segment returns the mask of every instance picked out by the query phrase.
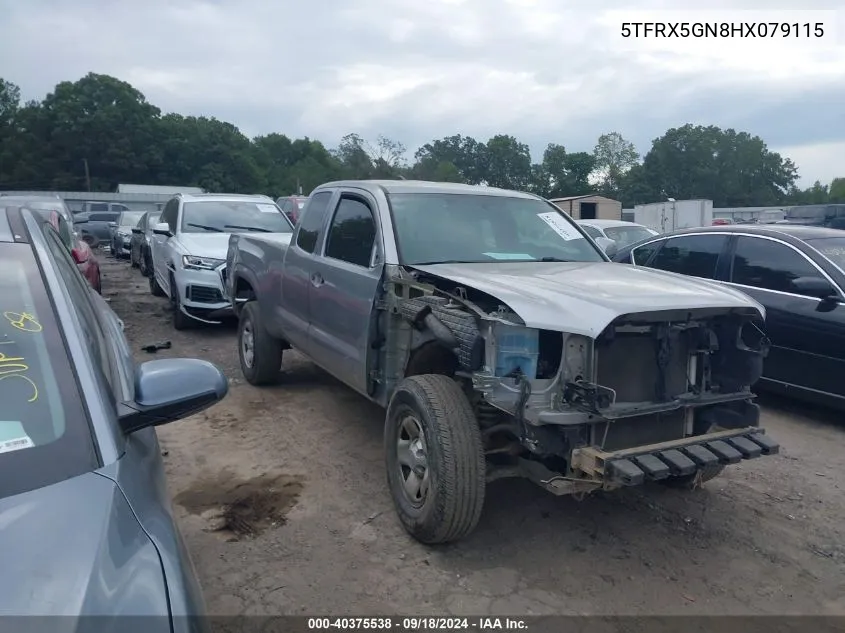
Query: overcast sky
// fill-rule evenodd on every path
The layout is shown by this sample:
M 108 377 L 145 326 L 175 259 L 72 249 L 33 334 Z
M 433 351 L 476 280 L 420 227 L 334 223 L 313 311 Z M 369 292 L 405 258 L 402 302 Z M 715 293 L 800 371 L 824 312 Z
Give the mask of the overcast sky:
M 708 1 L 706 10 L 671 10 L 680 2 L 592 2 L 593 10 L 575 9 L 589 3 L 553 0 L 177 0 L 0 0 L 0 76 L 20 85 L 25 99 L 42 98 L 58 81 L 78 79 L 91 70 L 129 81 L 165 112 L 213 116 L 234 123 L 249 136 L 273 132 L 318 138 L 332 148 L 349 131 L 373 140 L 379 133 L 401 141 L 411 150 L 432 139 L 459 133 L 485 140 L 495 133 L 509 133 L 530 145 L 536 161 L 548 142 L 562 143 L 570 151 L 591 151 L 600 133 L 618 130 L 644 154 L 665 129 L 690 123 L 731 127 L 755 134 L 797 163 L 803 186 L 845 175 L 845 4 L 840 0 L 804 0 L 804 11 L 789 10 L 782 0 Z M 823 23 L 824 36 L 756 39 L 622 38 L 622 22 L 709 21 Z

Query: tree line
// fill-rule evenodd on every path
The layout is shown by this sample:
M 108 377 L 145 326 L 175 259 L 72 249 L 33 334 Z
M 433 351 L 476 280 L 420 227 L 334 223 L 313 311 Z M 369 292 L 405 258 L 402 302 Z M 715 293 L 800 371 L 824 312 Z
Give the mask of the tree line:
M 826 185 L 819 182 L 804 190 L 797 188 L 798 170 L 790 159 L 768 149 L 763 139 L 745 132 L 691 124 L 665 131 L 643 157 L 618 131 L 600 135 L 592 151 L 569 151 L 563 143 L 548 143 L 539 162 L 533 161 L 528 145 L 508 134 L 498 134 L 484 141 L 460 133 L 425 143 L 410 158 L 403 142 L 381 136 L 371 141 L 351 132 L 331 148 L 309 137 L 293 139 L 279 132 L 248 139 L 235 125 L 215 118 L 164 114 L 131 85 L 112 76 L 90 73 L 76 82 L 62 81 L 44 99 L 22 103 L 19 86 L 0 78 L 0 190 L 71 190 L 114 191 L 118 183 L 200 186 L 209 191 L 264 193 L 274 197 L 309 191 L 325 181 L 350 178 L 405 178 L 470 183 L 530 191 L 549 198 L 597 193 L 621 200 L 625 207 L 668 199 L 710 198 L 716 207 L 845 202 L 845 177 Z

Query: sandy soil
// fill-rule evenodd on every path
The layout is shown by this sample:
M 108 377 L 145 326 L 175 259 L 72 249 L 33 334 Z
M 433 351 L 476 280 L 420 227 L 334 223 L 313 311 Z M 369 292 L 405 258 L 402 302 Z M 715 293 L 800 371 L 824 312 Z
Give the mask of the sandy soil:
M 283 384 L 262 390 L 246 384 L 239 370 L 234 327 L 205 327 L 184 333 L 173 330 L 166 300 L 149 295 L 147 280 L 125 262 L 102 255 L 104 294 L 126 325 L 126 333 L 141 362 L 161 356 L 201 357 L 218 363 L 232 382 L 228 397 L 207 412 L 159 429 L 174 507 L 203 585 L 210 612 L 217 614 L 413 615 L 618 614 L 845 614 L 845 426 L 837 414 L 766 398 L 764 426 L 783 446 L 781 455 L 738 464 L 699 490 L 687 493 L 656 486 L 595 496 L 580 502 L 552 496 L 524 481 L 508 480 L 492 483 L 479 529 L 464 542 L 440 548 L 424 547 L 408 537 L 396 520 L 386 488 L 381 445 L 383 413 L 294 352 L 285 352 Z M 173 348 L 153 355 L 140 350 L 143 345 L 170 340 Z

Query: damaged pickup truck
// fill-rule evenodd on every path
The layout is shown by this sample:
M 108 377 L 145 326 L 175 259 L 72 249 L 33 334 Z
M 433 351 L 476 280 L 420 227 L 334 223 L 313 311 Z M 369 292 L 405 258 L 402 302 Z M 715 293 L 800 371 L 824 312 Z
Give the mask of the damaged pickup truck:
M 451 542 L 469 534 L 479 521 L 488 481 L 504 477 L 527 477 L 556 495 L 579 495 L 657 481 L 693 488 L 719 474 L 726 465 L 778 452 L 778 444 L 759 427 L 759 409 L 749 388 L 760 376 L 768 346 L 762 306 L 735 289 L 666 272 L 614 264 L 572 220 L 551 203 L 533 195 L 485 187 L 410 181 L 331 182 L 314 189 L 293 234 L 232 234 L 227 259 L 227 291 L 240 320 L 238 345 L 243 376 L 254 385 L 278 381 L 284 350 L 293 347 L 360 394 L 386 408 L 384 439 L 387 483 L 400 520 L 408 532 L 423 543 Z

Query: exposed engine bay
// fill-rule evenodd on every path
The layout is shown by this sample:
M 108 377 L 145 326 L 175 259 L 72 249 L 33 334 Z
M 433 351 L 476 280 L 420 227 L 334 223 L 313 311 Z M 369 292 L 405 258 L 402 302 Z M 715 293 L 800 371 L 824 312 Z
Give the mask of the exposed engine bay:
M 567 332 L 567 323 L 561 322 L 559 331 L 528 327 L 521 317 L 495 297 L 413 269 L 395 267 L 386 284 L 385 310 L 388 318 L 378 327 L 385 352 L 375 373 L 381 376 L 379 388 L 387 390 L 405 376 L 428 372 L 446 372 L 463 382 L 474 407 L 484 437 L 489 479 L 510 476 L 528 476 L 558 495 L 637 484 L 645 480 L 690 475 L 707 467 L 777 452 L 778 446 L 759 430 L 759 412 L 749 388 L 762 376 L 763 361 L 769 348 L 760 313 L 750 308 L 702 308 L 637 312 L 618 316 L 595 337 Z

